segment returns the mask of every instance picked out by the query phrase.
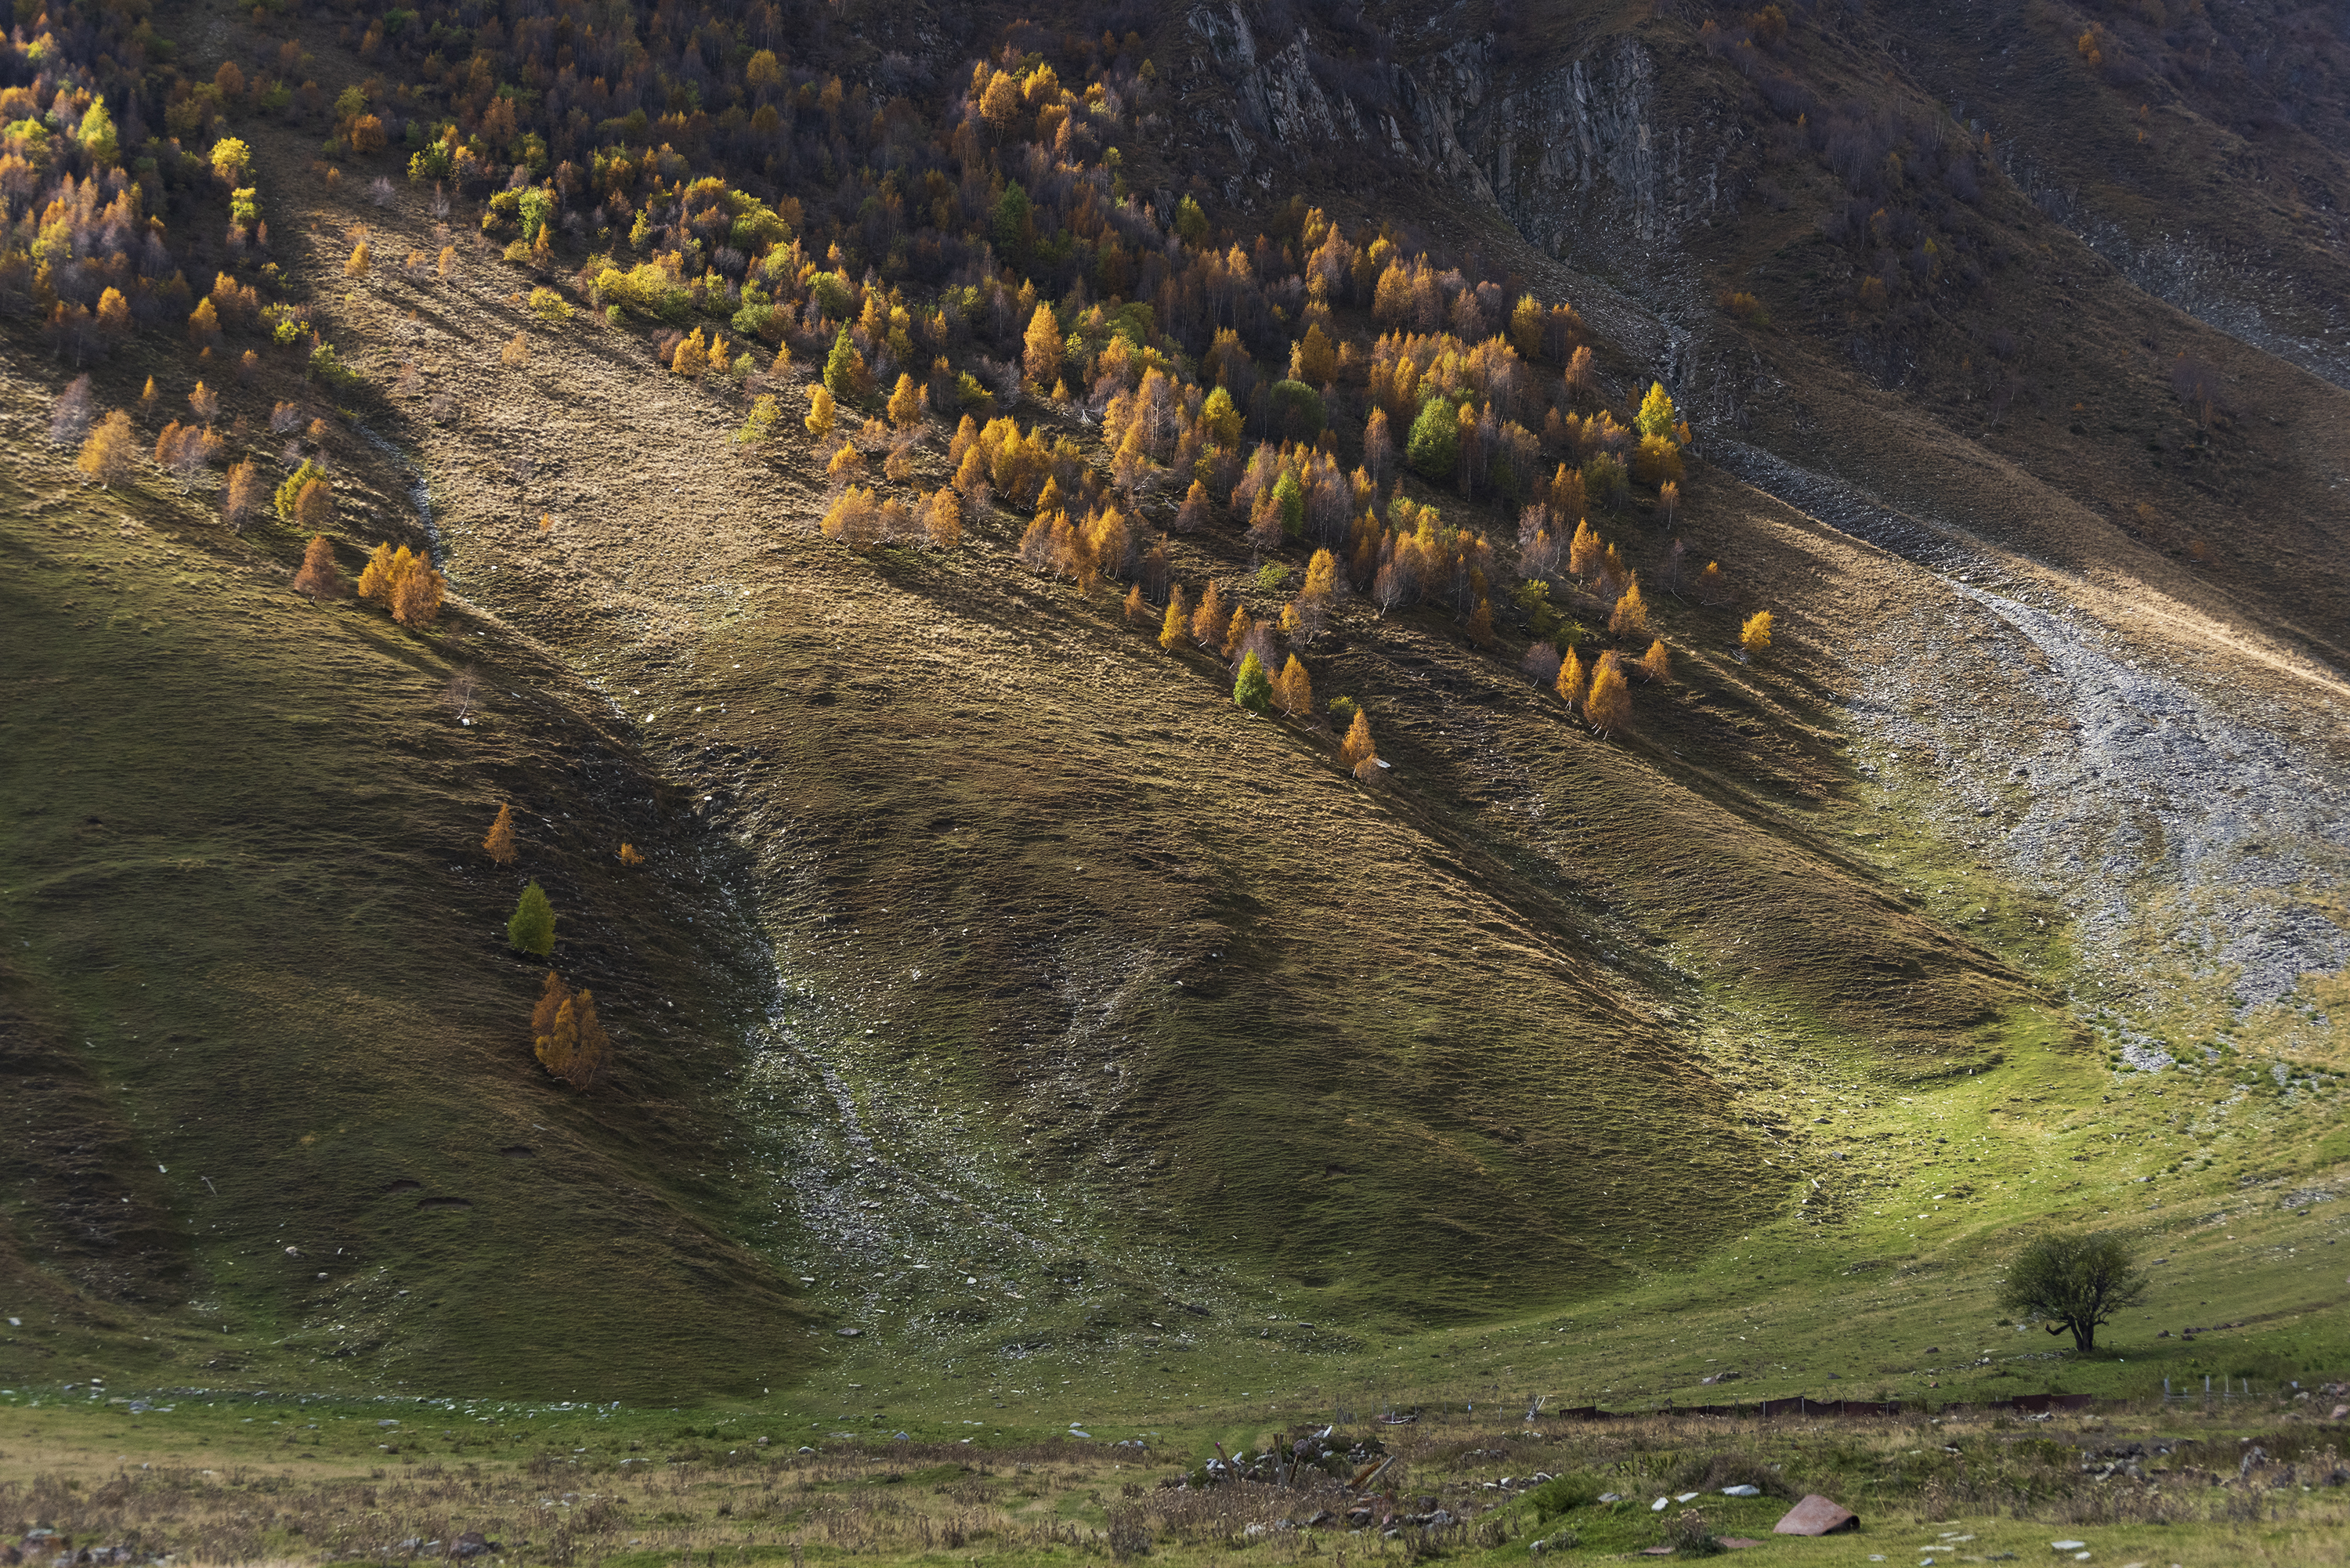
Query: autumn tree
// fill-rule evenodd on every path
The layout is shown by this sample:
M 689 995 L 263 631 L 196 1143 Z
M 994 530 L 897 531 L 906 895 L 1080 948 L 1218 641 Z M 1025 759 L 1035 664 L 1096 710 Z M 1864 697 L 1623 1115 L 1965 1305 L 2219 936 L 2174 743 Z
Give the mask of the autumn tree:
M 1383 410 L 1374 408 L 1366 423 L 1363 443 L 1363 460 L 1365 468 L 1375 484 L 1384 483 L 1394 468 L 1394 444 L 1387 414 Z
M 1211 578 L 1191 619 L 1191 636 L 1202 648 L 1216 649 L 1222 646 L 1231 617 L 1218 583 Z
M 1314 711 L 1314 695 L 1309 674 L 1300 659 L 1294 653 L 1289 656 L 1283 670 L 1273 680 L 1273 692 L 1275 704 L 1284 715 L 1296 719 L 1309 718 Z
M 369 244 L 365 239 L 360 239 L 348 257 L 343 268 L 347 278 L 354 281 L 363 278 L 369 272 L 371 263 L 371 254 Z
M 1669 681 L 1670 677 L 1669 654 L 1666 646 L 1660 639 L 1653 641 L 1648 651 L 1637 663 L 1646 680 L 1652 682 Z
M 1357 709 L 1339 748 L 1342 763 L 1350 770 L 1359 769 L 1367 761 L 1375 761 L 1378 754 L 1367 714 Z
M 551 952 L 556 938 L 556 914 L 543 888 L 534 878 L 525 886 L 507 926 L 508 943 L 516 950 L 545 958 Z
M 294 588 L 317 601 L 339 597 L 343 588 L 332 545 L 324 535 L 314 535 L 307 547 L 303 565 L 292 581 Z
M 296 493 L 291 521 L 301 528 L 319 530 L 331 521 L 333 514 L 331 484 L 322 476 L 307 480 Z
M 502 349 L 500 357 L 502 365 L 508 369 L 519 369 L 527 365 L 531 354 L 525 332 L 518 330 Z
M 924 508 L 923 518 L 926 539 L 931 549 L 949 551 L 959 547 L 962 535 L 962 511 L 961 500 L 951 486 L 941 486 L 929 499 Z
M 1122 612 L 1129 624 L 1147 625 L 1157 617 L 1144 597 L 1141 583 L 1138 580 L 1130 586 L 1122 604 Z
M 88 431 L 74 466 L 88 479 L 109 488 L 129 483 L 136 472 L 140 445 L 126 411 L 120 410 L 112 410 Z
M 913 427 L 921 420 L 924 411 L 922 394 L 910 374 L 901 373 L 887 404 L 886 411 L 892 425 L 902 431 Z
M 421 628 L 436 618 L 445 596 L 446 581 L 433 566 L 428 554 L 408 552 L 404 549 L 394 554 L 389 606 L 395 618 L 407 627 Z
M 1163 618 L 1159 640 L 1161 649 L 1170 653 L 1179 653 L 1190 643 L 1189 622 L 1182 588 L 1179 585 L 1170 589 L 1170 601 Z
M 1629 726 L 1631 709 L 1628 688 L 1617 654 L 1612 649 L 1601 656 L 1593 673 L 1590 689 L 1584 701 L 1584 716 L 1594 730 L 1606 736 Z
M 1204 483 L 1195 478 L 1191 483 L 1173 520 L 1173 528 L 1180 533 L 1194 533 L 1204 527 L 1210 519 L 1211 502 Z
M 531 1033 L 535 1041 L 542 1040 L 553 1033 L 561 1009 L 571 1001 L 572 993 L 555 971 L 550 969 L 546 977 L 541 996 L 535 1007 L 531 1023 Z
M 1579 579 L 1587 577 L 1604 557 L 1605 546 L 1597 533 L 1590 528 L 1586 519 L 1579 519 L 1570 544 L 1568 566 L 1571 574 Z
M 1660 485 L 1658 506 L 1658 514 L 1660 524 L 1668 528 L 1671 527 L 1678 518 L 1681 508 L 1681 493 L 1679 484 L 1672 480 L 1667 480 Z
M 827 439 L 835 422 L 836 400 L 830 390 L 823 383 L 811 386 L 808 396 L 809 410 L 803 422 L 806 429 L 819 441 Z
M 1049 388 L 1058 377 L 1063 360 L 1063 339 L 1052 309 L 1040 301 L 1026 328 L 1024 342 L 1024 367 L 1028 380 L 1040 391 Z
M 1636 580 L 1626 587 L 1611 613 L 1608 625 L 1611 635 L 1627 638 L 1650 635 L 1651 630 L 1648 610 Z
M 1758 656 L 1768 650 L 1772 644 L 1773 619 L 1773 613 L 1766 610 L 1759 612 L 1746 620 L 1742 627 L 1740 637 L 1742 651 L 1750 657 Z
M 1251 650 L 1243 656 L 1235 681 L 1233 699 L 1235 704 L 1262 716 L 1269 711 L 1272 701 L 1271 683 L 1256 653 Z
M 1653 381 L 1635 419 L 1635 428 L 1641 436 L 1673 440 L 1679 419 L 1674 402 L 1660 383 Z
M 500 810 L 484 842 L 483 847 L 495 864 L 503 867 L 515 864 L 519 856 L 510 804 L 502 804 Z
M 234 530 L 241 530 L 245 521 L 261 508 L 264 503 L 265 482 L 257 464 L 249 459 L 234 464 L 229 468 L 223 506 L 224 520 Z
M 1495 639 L 1492 619 L 1492 613 L 1489 599 L 1481 597 L 1476 602 L 1466 625 L 1465 634 L 1471 646 L 1482 649 L 1491 647 Z
M 1586 694 L 1586 674 L 1577 651 L 1571 644 L 1557 672 L 1555 689 L 1561 699 L 1572 707 L 1584 701 Z
M 851 484 L 836 499 L 821 521 L 820 529 L 824 535 L 860 551 L 869 548 L 879 539 L 879 511 L 874 490 Z
M 379 544 L 360 575 L 357 587 L 359 597 L 371 602 L 387 602 L 390 594 L 394 554 L 393 546 L 387 541 Z

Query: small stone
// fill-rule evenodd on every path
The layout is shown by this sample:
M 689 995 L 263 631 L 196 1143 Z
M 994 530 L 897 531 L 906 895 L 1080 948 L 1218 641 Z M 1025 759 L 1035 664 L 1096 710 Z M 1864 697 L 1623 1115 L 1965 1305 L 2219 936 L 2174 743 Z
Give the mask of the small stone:
M 845 1327 L 836 1330 L 837 1336 L 852 1339 L 861 1337 L 862 1333 L 861 1329 L 851 1327 Z
M 1750 1484 L 1743 1484 L 1721 1490 L 1721 1495 L 1733 1498 L 1749 1498 L 1761 1495 L 1759 1487 Z
M 1668 1505 L 1670 1500 L 1669 1498 L 1660 1496 L 1655 1500 L 1651 1505 L 1651 1511 L 1662 1511 Z

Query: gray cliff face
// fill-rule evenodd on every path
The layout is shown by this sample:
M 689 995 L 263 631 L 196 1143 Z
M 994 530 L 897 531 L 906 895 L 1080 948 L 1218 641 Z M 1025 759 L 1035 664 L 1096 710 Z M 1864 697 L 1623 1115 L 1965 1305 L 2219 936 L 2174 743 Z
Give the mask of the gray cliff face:
M 1221 77 L 1232 94 L 1231 112 L 1201 111 L 1201 129 L 1232 142 L 1254 182 L 1268 187 L 1284 155 L 1359 147 L 1403 159 L 1496 206 L 1525 237 L 1572 265 L 1628 276 L 1648 275 L 1677 251 L 1679 234 L 1719 204 L 1725 146 L 1703 128 L 1662 123 L 1659 117 L 1656 59 L 1638 39 L 1617 39 L 1591 57 L 1521 67 L 1497 59 L 1490 34 L 1445 42 L 1424 27 L 1414 63 L 1384 67 L 1389 104 L 1373 106 L 1326 89 L 1311 69 L 1309 29 L 1280 44 L 1257 35 L 1239 4 L 1196 4 L 1187 14 L 1187 28 L 1201 48 L 1196 63 Z

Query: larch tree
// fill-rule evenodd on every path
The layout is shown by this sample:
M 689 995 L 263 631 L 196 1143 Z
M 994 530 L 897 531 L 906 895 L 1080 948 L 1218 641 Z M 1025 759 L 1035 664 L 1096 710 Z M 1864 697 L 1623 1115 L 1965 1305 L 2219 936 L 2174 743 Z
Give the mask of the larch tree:
M 1586 519 L 1578 518 L 1576 528 L 1569 545 L 1569 572 L 1579 579 L 1587 577 L 1604 558 L 1605 545 L 1599 535 L 1591 528 Z
M 545 958 L 552 951 L 556 938 L 556 914 L 544 889 L 534 878 L 525 886 L 507 926 L 509 944 L 516 950 Z
M 389 605 L 395 619 L 411 628 L 420 628 L 432 623 L 442 607 L 446 589 L 445 580 L 432 565 L 428 554 L 415 554 L 394 571 Z
M 531 1034 L 535 1042 L 553 1033 L 561 1008 L 571 1000 L 571 992 L 556 972 L 550 968 L 546 974 L 540 998 L 535 1007 L 531 1023 Z
M 141 447 L 126 411 L 118 409 L 109 413 L 88 431 L 74 465 L 86 478 L 109 489 L 129 483 L 136 473 Z
M 291 521 L 303 529 L 321 530 L 333 520 L 332 486 L 325 477 L 318 477 L 307 481 L 296 493 Z
M 1180 586 L 1177 585 L 1170 589 L 1170 600 L 1162 621 L 1159 642 L 1162 649 L 1170 653 L 1180 653 L 1190 642 L 1189 619 Z
M 1199 646 L 1213 650 L 1222 647 L 1230 620 L 1230 611 L 1224 601 L 1218 583 L 1211 578 L 1191 619 L 1191 636 Z
M 1652 682 L 1669 682 L 1670 678 L 1669 657 L 1666 646 L 1660 639 L 1653 641 L 1646 654 L 1638 661 L 1638 666 L 1646 680 Z
M 811 385 L 808 396 L 809 410 L 803 422 L 809 433 L 820 441 L 829 437 L 835 421 L 836 400 L 831 391 L 822 383 Z
M 1659 382 L 1653 381 L 1635 419 L 1635 428 L 1641 436 L 1660 438 L 1669 441 L 1675 438 L 1679 418 L 1672 400 Z
M 1571 644 L 1558 670 L 1555 689 L 1561 699 L 1572 707 L 1584 701 L 1586 694 L 1586 674 L 1577 651 Z
M 387 602 L 391 588 L 395 552 L 390 542 L 382 542 L 377 546 L 358 581 L 358 591 L 360 598 L 372 602 Z
M 317 602 L 340 597 L 342 585 L 333 546 L 324 535 L 314 535 L 307 547 L 303 565 L 293 579 L 293 588 Z
M 924 508 L 923 522 L 927 542 L 931 548 L 941 551 L 951 551 L 960 546 L 962 535 L 962 511 L 961 499 L 951 486 L 941 486 L 931 494 Z
M 1178 510 L 1172 525 L 1178 533 L 1195 533 L 1206 526 L 1210 519 L 1211 502 L 1203 482 L 1194 479 Z
M 518 848 L 510 804 L 502 804 L 500 810 L 484 842 L 483 847 L 495 864 L 503 867 L 515 864 L 518 857 Z
M 1365 468 L 1375 485 L 1383 483 L 1393 471 L 1395 448 L 1388 418 L 1383 410 L 1374 408 L 1366 424 L 1363 443 L 1363 461 Z
M 1585 718 L 1594 730 L 1607 736 L 1628 727 L 1632 717 L 1628 687 L 1617 655 L 1611 649 L 1602 655 L 1593 673 L 1590 689 L 1584 704 Z
M 265 503 L 265 482 L 256 462 L 247 460 L 232 464 L 229 470 L 223 502 L 223 518 L 233 530 L 241 531 L 245 521 L 258 511 Z
M 1340 755 L 1343 764 L 1350 770 L 1357 770 L 1367 762 L 1375 762 L 1377 757 L 1376 746 L 1367 715 L 1357 708 L 1340 748 Z
M 361 239 L 355 246 L 344 265 L 343 269 L 347 278 L 355 281 L 365 277 L 370 269 L 372 256 L 367 240 Z
M 1269 712 L 1272 701 L 1271 682 L 1256 653 L 1251 650 L 1243 659 L 1235 681 L 1233 699 L 1235 704 L 1261 716 Z
M 1636 580 L 1629 583 L 1617 602 L 1609 618 L 1609 630 L 1612 635 L 1627 638 L 1651 635 L 1651 628 L 1648 610 Z
M 900 430 L 906 430 L 919 423 L 923 415 L 923 399 L 920 389 L 910 374 L 901 373 L 887 404 L 886 411 L 892 425 Z
M 578 1049 L 577 1014 L 575 998 L 566 994 L 556 1006 L 554 1016 L 545 1031 L 535 1035 L 535 1054 L 547 1072 L 559 1079 L 567 1079 Z
M 1488 598 L 1479 597 L 1466 625 L 1465 635 L 1473 647 L 1482 649 L 1492 646 L 1495 639 L 1492 608 Z
M 1061 333 L 1051 307 L 1040 301 L 1027 327 L 1024 338 L 1024 367 L 1027 380 L 1041 392 L 1051 386 L 1058 377 L 1063 360 L 1064 345 Z
M 1283 713 L 1294 719 L 1309 719 L 1314 712 L 1314 694 L 1309 674 L 1300 659 L 1294 653 L 1289 656 L 1282 671 L 1274 683 L 1274 701 Z
M 587 1091 L 605 1077 L 610 1069 L 613 1054 L 612 1042 L 597 1016 L 592 991 L 582 989 L 572 1001 L 576 1035 L 574 1053 L 568 1070 L 561 1075 L 574 1091 Z
M 1139 580 L 1130 586 L 1123 602 L 1123 613 L 1129 623 L 1146 625 L 1155 618 L 1144 596 L 1141 584 Z
M 1773 613 L 1766 610 L 1756 613 L 1743 623 L 1741 632 L 1742 650 L 1750 657 L 1758 656 L 1767 651 L 1772 644 L 1773 619 Z

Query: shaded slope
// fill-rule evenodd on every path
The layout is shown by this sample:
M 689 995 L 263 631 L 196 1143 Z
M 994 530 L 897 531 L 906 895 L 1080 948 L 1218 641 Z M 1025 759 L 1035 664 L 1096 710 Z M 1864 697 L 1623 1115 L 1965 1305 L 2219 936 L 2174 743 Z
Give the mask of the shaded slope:
M 581 721 L 577 694 L 529 647 L 457 606 L 436 635 L 411 637 L 369 608 L 310 607 L 285 585 L 282 535 L 234 540 L 175 493 L 86 493 L 27 442 L 5 479 L 13 701 L 3 790 L 9 816 L 6 923 L 20 1005 L 8 1024 L 9 1065 L 24 1085 L 15 1268 L 51 1279 L 59 1314 L 31 1344 L 70 1355 L 78 1330 L 145 1314 L 175 1347 L 174 1377 L 208 1382 L 297 1363 L 305 1378 L 566 1394 L 588 1386 L 661 1391 L 754 1378 L 795 1360 L 802 1316 L 769 1270 L 723 1238 L 726 1123 L 709 1096 L 732 1057 L 727 936 L 685 912 L 708 902 L 690 843 L 671 851 L 652 782 L 628 751 Z M 544 880 L 561 912 L 556 962 L 598 993 L 622 1063 L 610 1092 L 577 1101 L 554 1089 L 530 1058 L 525 1027 L 542 969 L 504 951 L 503 923 L 523 876 Z M 501 799 L 516 803 L 526 855 L 514 873 L 491 867 L 475 845 Z M 473 727 L 460 727 L 442 688 L 476 660 L 485 680 Z M 118 1195 L 122 1214 L 97 1265 L 87 1207 Z M 656 857 L 654 873 L 626 880 L 610 857 L 627 836 Z M 703 1366 L 697 1351 L 714 1339 L 736 1348 L 727 1367 Z M 103 1158 L 86 1182 L 59 1153 L 68 1146 Z

